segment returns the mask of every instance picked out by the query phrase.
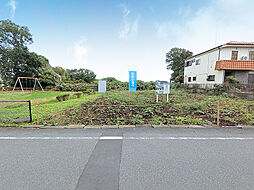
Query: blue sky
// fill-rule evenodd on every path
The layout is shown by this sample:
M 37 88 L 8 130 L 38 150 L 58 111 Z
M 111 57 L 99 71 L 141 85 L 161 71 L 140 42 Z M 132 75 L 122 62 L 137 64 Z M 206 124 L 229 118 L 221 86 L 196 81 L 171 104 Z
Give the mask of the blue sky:
M 253 35 L 254 23 L 249 21 L 254 19 L 252 8 L 254 4 L 251 0 L 214 0 L 210 1 L 194 0 L 180 0 L 176 1 L 164 0 L 144 0 L 140 1 L 134 0 L 77 0 L 73 1 L 65 0 L 0 0 L 0 19 L 12 19 L 16 24 L 28 26 L 33 36 L 34 42 L 29 49 L 48 58 L 52 66 L 61 66 L 65 68 L 87 68 L 92 70 L 97 74 L 97 78 L 112 76 L 124 81 L 128 81 L 128 70 L 138 70 L 138 79 L 147 81 L 154 80 L 168 80 L 170 76 L 170 72 L 166 70 L 165 57 L 166 52 L 175 47 L 179 47 L 188 49 L 196 53 L 226 42 L 233 40 L 246 41 L 253 41 Z

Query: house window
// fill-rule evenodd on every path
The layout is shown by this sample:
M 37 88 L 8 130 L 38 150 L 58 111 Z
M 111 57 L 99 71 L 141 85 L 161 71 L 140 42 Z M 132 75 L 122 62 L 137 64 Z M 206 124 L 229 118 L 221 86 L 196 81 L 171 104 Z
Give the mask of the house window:
M 196 81 L 196 77 L 193 77 L 193 81 Z
M 200 59 L 197 59 L 196 61 L 196 65 L 200 65 Z
M 192 63 L 196 62 L 195 61 L 195 59 L 191 60 L 190 60 L 186 62 L 185 63 L 185 67 L 192 66 Z
M 188 77 L 188 82 L 191 82 L 191 77 Z
M 249 54 L 249 60 L 254 60 L 254 51 L 250 51 Z
M 207 80 L 208 81 L 215 81 L 215 75 L 208 75 Z
M 231 61 L 232 60 L 237 60 L 238 58 L 238 51 L 232 51 Z
M 186 63 L 186 67 L 191 66 L 192 66 L 192 61 L 187 61 Z

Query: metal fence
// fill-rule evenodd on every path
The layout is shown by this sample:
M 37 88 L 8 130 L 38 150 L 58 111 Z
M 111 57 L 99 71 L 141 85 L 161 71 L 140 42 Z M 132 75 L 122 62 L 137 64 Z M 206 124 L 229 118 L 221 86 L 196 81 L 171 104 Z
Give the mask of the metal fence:
M 28 123 L 28 122 L 32 123 L 32 118 L 31 101 L 29 100 L 27 101 L 0 101 L 0 125 L 11 124 L 15 124 Z

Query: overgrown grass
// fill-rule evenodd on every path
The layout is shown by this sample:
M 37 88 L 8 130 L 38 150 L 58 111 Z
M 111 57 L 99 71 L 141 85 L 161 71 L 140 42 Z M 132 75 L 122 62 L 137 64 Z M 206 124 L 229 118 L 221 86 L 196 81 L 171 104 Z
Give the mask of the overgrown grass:
M 240 124 L 247 125 L 254 125 L 254 101 L 250 101 L 243 99 L 224 97 L 226 96 L 212 96 L 200 94 L 193 94 L 188 92 L 172 90 L 169 96 L 169 102 L 166 102 L 166 95 L 160 95 L 158 104 L 155 103 L 155 91 L 145 91 L 131 92 L 131 94 L 127 91 L 111 91 L 98 98 L 95 102 L 85 104 L 75 111 L 72 110 L 71 114 L 67 114 L 63 113 L 54 119 L 63 124 L 79 124 L 92 125 L 105 124 L 110 125 L 115 124 L 119 125 L 134 124 L 152 124 L 156 125 L 167 124 L 195 124 L 202 125 L 206 124 L 209 125 L 217 123 L 217 110 L 218 100 L 220 103 L 220 119 L 221 125 L 236 125 Z

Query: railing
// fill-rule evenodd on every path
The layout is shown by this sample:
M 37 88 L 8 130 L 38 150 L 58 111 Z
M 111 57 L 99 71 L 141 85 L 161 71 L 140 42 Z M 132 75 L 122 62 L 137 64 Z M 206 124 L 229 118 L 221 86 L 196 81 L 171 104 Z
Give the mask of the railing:
M 32 123 L 32 113 L 31 104 L 31 100 L 25 101 L 21 101 L 15 100 L 17 101 L 0 101 L 0 124 L 6 124 L 18 122 L 22 123 L 23 121 L 24 123 L 28 122 Z M 28 103 L 28 110 L 24 109 L 26 108 L 26 105 L 22 103 Z M 27 117 L 23 117 L 29 115 L 27 120 Z

